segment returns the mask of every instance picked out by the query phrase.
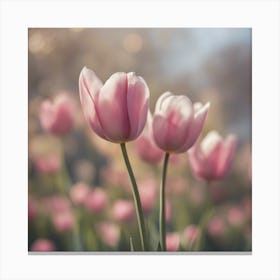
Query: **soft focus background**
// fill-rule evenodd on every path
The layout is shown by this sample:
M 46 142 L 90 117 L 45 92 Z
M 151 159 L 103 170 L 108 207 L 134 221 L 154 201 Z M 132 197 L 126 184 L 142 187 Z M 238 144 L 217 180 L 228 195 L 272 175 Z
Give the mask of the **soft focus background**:
M 168 203 L 167 231 L 180 237 L 180 251 L 251 251 L 251 109 L 251 29 L 241 28 L 128 29 L 90 29 L 75 28 L 71 29 L 29 29 L 28 57 L 29 127 L 29 191 L 28 215 L 29 227 L 28 241 L 29 251 L 129 251 L 129 236 L 136 236 L 135 247 L 138 248 L 136 218 L 126 205 L 132 201 L 129 179 L 124 165 L 119 146 L 102 140 L 90 130 L 84 119 L 79 101 L 78 80 L 81 69 L 85 66 L 93 70 L 105 82 L 115 71 L 135 72 L 146 80 L 151 92 L 150 108 L 153 113 L 155 103 L 159 95 L 168 90 L 176 94 L 186 94 L 193 102 L 200 101 L 204 103 L 210 101 L 211 105 L 203 135 L 214 129 L 224 136 L 232 132 L 238 136 L 238 143 L 231 170 L 226 178 L 209 186 L 194 176 L 189 167 L 187 154 L 180 154 L 172 159 L 168 173 L 167 189 Z M 143 200 L 147 197 L 146 222 L 151 233 L 150 240 L 156 239 L 158 210 L 158 195 L 159 181 L 162 164 L 152 165 L 140 160 L 133 142 L 128 144 L 129 153 L 140 187 L 149 191 L 142 191 Z M 46 99 L 51 99 L 63 91 L 75 101 L 75 126 L 66 136 L 58 137 L 44 132 L 39 121 L 40 104 Z M 216 210 L 213 216 L 208 211 L 209 199 Z M 74 199 L 80 195 L 80 202 Z

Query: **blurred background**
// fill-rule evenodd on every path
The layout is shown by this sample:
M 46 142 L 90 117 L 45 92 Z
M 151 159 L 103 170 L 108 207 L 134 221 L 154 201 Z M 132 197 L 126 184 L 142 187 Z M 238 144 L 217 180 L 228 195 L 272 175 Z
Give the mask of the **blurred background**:
M 102 140 L 90 130 L 84 119 L 79 100 L 78 80 L 81 69 L 86 66 L 94 71 L 104 83 L 115 72 L 134 72 L 145 79 L 150 89 L 150 108 L 152 112 L 157 99 L 164 91 L 170 91 L 176 94 L 186 94 L 193 102 L 212 103 L 203 133 L 216 129 L 224 137 L 230 133 L 237 134 L 238 144 L 230 173 L 223 179 L 208 186 L 192 174 L 186 153 L 175 156 L 170 165 L 167 187 L 169 208 L 168 227 L 169 237 L 180 236 L 180 245 L 176 250 L 187 251 L 251 251 L 251 114 L 252 110 L 251 77 L 252 73 L 251 28 L 186 28 L 132 29 L 108 28 L 86 29 L 81 28 L 59 29 L 36 29 L 29 29 L 28 38 L 28 87 L 29 109 L 29 163 L 28 216 L 29 226 L 28 245 L 30 251 L 129 251 L 129 237 L 136 236 L 135 244 L 136 250 L 138 246 L 136 220 L 128 204 L 132 201 L 129 181 L 121 154 L 119 146 Z M 142 160 L 138 155 L 134 143 L 128 143 L 128 149 L 137 179 L 146 191 L 142 195 L 148 197 L 146 220 L 151 233 L 150 240 L 156 240 L 158 209 L 158 192 L 160 173 L 162 163 L 152 165 Z M 62 92 L 68 95 L 74 102 L 74 126 L 66 135 L 58 136 L 43 130 L 39 115 L 42 102 L 47 99 L 53 99 Z M 209 199 L 215 210 L 215 214 L 206 216 Z

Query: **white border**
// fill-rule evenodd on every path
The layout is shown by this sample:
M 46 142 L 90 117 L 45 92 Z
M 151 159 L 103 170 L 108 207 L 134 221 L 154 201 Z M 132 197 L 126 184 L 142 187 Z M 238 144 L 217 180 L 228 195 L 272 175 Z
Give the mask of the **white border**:
M 279 279 L 279 220 L 279 95 L 279 1 L 157 1 L 127 2 L 105 1 L 101 2 L 93 1 L 25 1 L 1 1 L 1 194 L 1 231 L 0 246 L 1 250 L 0 269 L 0 279 L 150 279 Z M 27 205 L 27 43 L 27 27 L 102 27 L 253 27 L 253 255 L 214 255 L 160 256 L 150 255 L 141 256 L 115 255 L 111 256 L 81 255 L 68 255 L 36 256 L 27 254 L 27 221 L 26 217 Z

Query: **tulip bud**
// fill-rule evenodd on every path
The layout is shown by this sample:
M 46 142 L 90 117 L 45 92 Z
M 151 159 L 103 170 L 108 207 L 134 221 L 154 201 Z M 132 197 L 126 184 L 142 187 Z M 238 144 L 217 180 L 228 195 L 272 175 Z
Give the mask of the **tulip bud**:
M 152 179 L 148 179 L 139 183 L 139 190 L 142 207 L 143 211 L 146 213 L 150 212 L 153 208 L 156 202 L 157 196 L 157 185 L 156 181 Z
M 97 224 L 97 231 L 101 238 L 103 242 L 111 247 L 116 247 L 120 239 L 120 228 L 116 225 L 112 223 L 108 222 L 101 222 Z
M 61 161 L 58 155 L 52 154 L 45 157 L 40 157 L 36 158 L 34 164 L 35 164 L 35 168 L 39 173 L 44 174 L 52 174 L 58 172 L 61 168 Z
M 165 203 L 165 214 L 166 222 L 169 223 L 171 222 L 172 216 L 172 211 L 171 204 L 170 200 L 167 199 Z
M 89 210 L 96 213 L 100 213 L 106 208 L 108 200 L 107 197 L 107 195 L 103 189 L 99 188 L 95 188 L 94 190 L 89 193 L 85 200 L 85 207 Z
M 83 183 L 78 183 L 73 186 L 72 187 L 70 191 L 70 195 L 71 199 L 72 200 L 74 204 L 79 205 L 84 203 L 90 191 L 90 190 L 89 186 Z
M 228 211 L 227 215 L 228 223 L 233 226 L 239 227 L 240 226 L 244 223 L 246 216 L 245 218 L 245 214 L 240 207 L 236 206 L 232 206 Z
M 216 131 L 212 131 L 203 139 L 201 143 L 194 146 L 189 152 L 189 158 L 192 169 L 196 176 L 203 179 L 208 180 L 217 180 L 222 179 L 226 175 L 230 168 L 234 153 L 236 144 L 236 137 L 233 135 L 229 135 L 226 139 L 222 139 L 222 138 Z
M 160 96 L 156 103 L 155 111 L 153 119 L 153 131 L 155 142 L 159 148 L 166 152 L 173 153 L 182 153 L 186 151 L 195 143 L 201 132 L 209 109 L 209 102 L 204 107 L 199 103 L 193 104 L 185 95 L 175 96 L 168 91 Z
M 45 239 L 36 239 L 31 246 L 31 251 L 40 252 L 44 252 L 53 251 L 55 250 L 55 246 L 53 242 L 51 240 Z
M 182 242 L 188 246 L 190 248 L 191 248 L 196 240 L 198 240 L 198 239 L 200 235 L 200 230 L 198 226 L 194 225 L 191 224 L 186 227 L 182 235 Z
M 123 200 L 119 200 L 115 202 L 112 209 L 112 213 L 115 220 L 121 222 L 127 223 L 131 222 L 134 217 L 134 206 L 132 202 L 130 201 Z
M 137 76 L 133 73 L 115 73 L 103 84 L 94 72 L 85 67 L 81 70 L 79 81 L 80 99 L 85 117 L 90 126 L 97 135 L 106 140 L 117 143 L 121 143 L 136 139 L 141 133 L 145 125 L 147 117 L 149 96 L 149 90 L 143 78 Z
M 41 105 L 39 115 L 40 121 L 42 126 L 45 131 L 58 135 L 63 135 L 69 132 L 72 128 L 74 124 L 75 106 L 73 101 L 67 94 L 63 92 L 56 96 L 53 102 L 49 100 L 45 100 Z
M 166 238 L 166 250 L 169 251 L 178 251 L 180 243 L 180 237 L 178 233 L 167 233 Z
M 62 212 L 58 212 L 53 215 L 52 220 L 53 224 L 55 228 L 58 232 L 66 232 L 72 230 L 72 229 L 74 225 L 74 217 L 72 212 L 70 211 L 66 211 Z
M 225 232 L 225 223 L 223 219 L 218 217 L 213 217 L 209 222 L 207 226 L 207 230 L 208 234 L 214 237 L 221 237 Z

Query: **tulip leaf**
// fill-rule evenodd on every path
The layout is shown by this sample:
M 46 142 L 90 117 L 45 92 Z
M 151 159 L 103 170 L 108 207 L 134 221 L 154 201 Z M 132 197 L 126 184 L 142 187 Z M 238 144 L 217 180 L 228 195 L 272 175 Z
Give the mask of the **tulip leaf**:
M 133 243 L 133 240 L 131 236 L 130 237 L 130 251 L 135 251 Z

